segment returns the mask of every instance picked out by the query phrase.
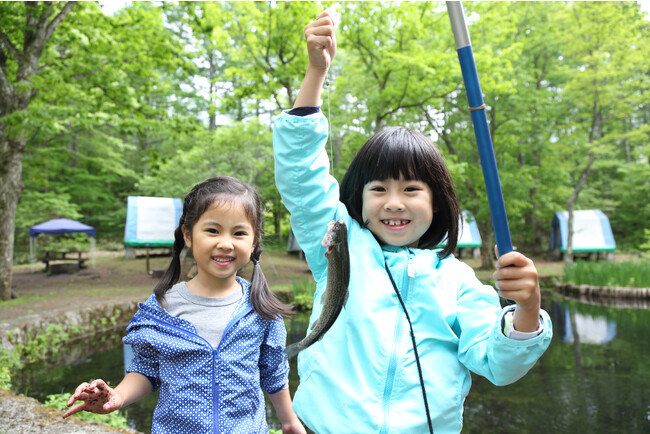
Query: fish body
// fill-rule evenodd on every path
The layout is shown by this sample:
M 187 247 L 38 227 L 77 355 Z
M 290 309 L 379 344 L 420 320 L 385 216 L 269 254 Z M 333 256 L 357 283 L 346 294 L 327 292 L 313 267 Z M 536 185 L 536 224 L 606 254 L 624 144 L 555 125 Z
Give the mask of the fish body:
M 333 325 L 346 302 L 348 297 L 348 289 L 350 274 L 350 264 L 346 224 L 341 220 L 329 222 L 327 232 L 321 244 L 327 249 L 325 254 L 328 260 L 327 273 L 327 286 L 322 298 L 323 306 L 320 317 L 313 325 L 309 334 L 299 342 L 288 346 L 285 351 L 289 359 L 293 358 L 300 352 L 319 340 Z

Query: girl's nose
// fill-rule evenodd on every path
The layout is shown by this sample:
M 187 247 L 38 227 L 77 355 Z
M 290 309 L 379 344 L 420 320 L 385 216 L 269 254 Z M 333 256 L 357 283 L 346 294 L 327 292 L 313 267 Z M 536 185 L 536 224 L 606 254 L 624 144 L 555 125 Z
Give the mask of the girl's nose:
M 231 250 L 234 248 L 232 242 L 229 238 L 225 237 L 218 239 L 217 246 L 217 248 L 223 250 Z
M 384 206 L 384 209 L 388 211 L 403 211 L 404 209 L 404 205 L 398 195 L 391 195 L 386 202 Z

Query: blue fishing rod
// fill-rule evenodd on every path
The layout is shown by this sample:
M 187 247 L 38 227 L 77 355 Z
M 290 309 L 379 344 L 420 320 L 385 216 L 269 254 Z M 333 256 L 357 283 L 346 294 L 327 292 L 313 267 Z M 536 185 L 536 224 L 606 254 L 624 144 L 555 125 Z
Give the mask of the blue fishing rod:
M 502 191 L 492 141 L 489 130 L 482 93 L 470 38 L 461 1 L 446 1 L 447 8 L 454 37 L 469 105 L 470 113 L 478 148 L 495 236 L 499 257 L 513 250 Z

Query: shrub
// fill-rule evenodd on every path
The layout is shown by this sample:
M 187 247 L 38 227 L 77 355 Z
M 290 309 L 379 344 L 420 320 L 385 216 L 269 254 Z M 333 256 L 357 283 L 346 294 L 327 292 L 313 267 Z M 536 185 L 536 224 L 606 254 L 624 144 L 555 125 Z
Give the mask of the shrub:
M 313 306 L 313 298 L 316 288 L 316 283 L 309 279 L 304 279 L 300 281 L 292 280 L 293 297 L 293 303 L 296 310 L 300 311 L 311 310 Z

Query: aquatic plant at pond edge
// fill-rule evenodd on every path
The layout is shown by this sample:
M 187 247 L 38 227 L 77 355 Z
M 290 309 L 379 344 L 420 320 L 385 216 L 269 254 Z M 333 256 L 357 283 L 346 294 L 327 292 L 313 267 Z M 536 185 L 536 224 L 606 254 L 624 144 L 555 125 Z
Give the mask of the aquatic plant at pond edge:
M 24 366 L 34 364 L 46 360 L 56 354 L 75 337 L 86 333 L 85 327 L 78 325 L 69 325 L 65 326 L 55 323 L 49 323 L 45 329 L 35 334 L 29 334 L 26 341 L 20 342 L 18 329 L 9 330 L 7 333 L 8 341 L 14 345 L 13 351 L 0 349 L 0 388 L 10 390 L 12 386 L 11 381 L 12 374 L 24 368 Z M 113 316 L 109 318 L 102 317 L 99 322 L 104 328 L 108 325 L 115 325 L 117 319 Z M 119 315 L 121 311 L 117 306 L 113 308 L 114 315 Z M 102 335 L 101 339 L 106 338 Z
M 19 369 L 23 366 L 20 360 L 20 356 L 15 352 L 8 350 L 0 349 L 0 389 L 11 390 L 12 385 L 11 382 L 11 375 L 14 370 Z
M 309 279 L 298 280 L 292 280 L 293 300 L 294 308 L 298 311 L 304 311 L 311 310 L 313 306 L 313 298 L 316 288 L 315 282 Z
M 564 281 L 578 285 L 583 284 L 598 286 L 613 286 L 639 288 L 650 287 L 650 262 L 593 262 L 579 261 L 570 266 L 565 269 Z
M 25 344 L 17 344 L 15 350 L 21 360 L 28 364 L 37 362 L 45 359 L 50 354 L 56 353 L 66 343 L 67 343 L 72 335 L 80 334 L 83 330 L 81 326 L 70 326 L 66 329 L 61 324 L 48 324 L 45 331 L 34 336 L 30 336 Z
M 81 420 L 88 421 L 97 421 L 108 425 L 115 428 L 129 429 L 126 417 L 118 410 L 107 414 L 97 414 L 84 411 L 75 414 L 71 417 L 77 417 Z M 59 394 L 52 394 L 47 396 L 47 400 L 43 405 L 50 408 L 64 412 L 67 408 L 66 404 L 69 399 L 71 394 L 67 393 L 63 393 Z

